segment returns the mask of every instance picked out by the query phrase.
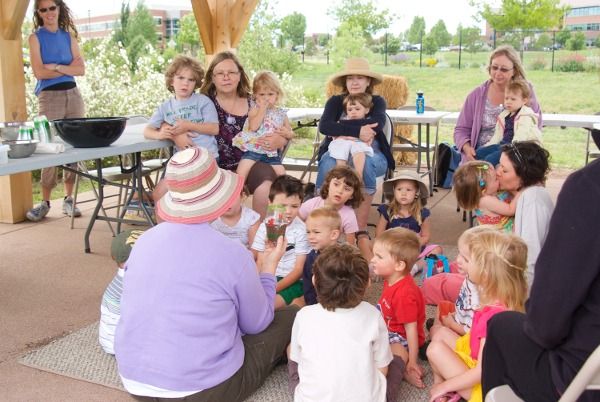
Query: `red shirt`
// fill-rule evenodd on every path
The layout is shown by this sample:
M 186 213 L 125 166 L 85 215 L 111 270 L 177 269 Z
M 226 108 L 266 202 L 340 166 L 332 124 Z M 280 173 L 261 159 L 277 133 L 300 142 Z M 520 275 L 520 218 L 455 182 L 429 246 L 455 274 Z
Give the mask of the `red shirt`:
M 425 319 L 425 303 L 421 292 L 411 275 L 407 275 L 390 287 L 385 280 L 383 286 L 383 291 L 378 303 L 378 307 L 381 312 L 389 332 L 396 332 L 407 340 L 406 332 L 404 324 L 416 322 L 418 334 L 418 342 L 419 346 L 423 345 L 425 341 L 424 325 Z

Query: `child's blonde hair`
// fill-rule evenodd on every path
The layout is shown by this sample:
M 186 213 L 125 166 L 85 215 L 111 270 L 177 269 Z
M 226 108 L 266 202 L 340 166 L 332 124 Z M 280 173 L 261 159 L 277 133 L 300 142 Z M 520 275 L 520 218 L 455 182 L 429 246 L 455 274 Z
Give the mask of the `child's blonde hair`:
M 396 228 L 388 229 L 375 239 L 375 244 L 379 244 L 387 250 L 397 263 L 404 262 L 408 273 L 418 259 L 421 247 L 418 236 L 413 230 L 400 227 Z
M 420 226 L 423 222 L 422 215 L 422 211 L 426 203 L 426 199 L 421 194 L 419 182 L 408 178 L 404 179 L 400 179 L 393 183 L 392 190 L 390 193 L 384 194 L 388 200 L 388 205 L 387 209 L 390 219 L 394 216 L 399 215 L 401 208 L 401 204 L 396 200 L 395 195 L 395 189 L 398 184 L 401 180 L 406 181 L 411 181 L 416 188 L 418 195 L 410 206 L 409 209 L 410 216 L 414 218 Z
M 273 72 L 269 71 L 259 71 L 254 78 L 252 89 L 253 93 L 257 92 L 262 88 L 270 89 L 277 93 L 277 102 L 278 104 L 282 102 L 284 94 L 281 86 L 279 81 L 277 77 Z
M 180 55 L 175 57 L 165 72 L 165 83 L 168 90 L 172 93 L 174 93 L 173 81 L 174 77 L 178 71 L 184 68 L 190 69 L 195 80 L 195 84 L 194 91 L 202 85 L 202 81 L 204 77 L 204 69 L 198 60 L 192 57 Z
M 343 100 L 343 104 L 344 110 L 347 110 L 348 105 L 359 104 L 368 110 L 371 110 L 373 106 L 372 97 L 369 93 L 358 93 L 356 94 L 348 94 Z
M 341 218 L 339 213 L 336 209 L 329 207 L 323 207 L 312 210 L 308 215 L 307 220 L 310 219 L 320 220 L 328 227 L 332 230 L 341 230 Z
M 480 200 L 487 186 L 488 178 L 491 173 L 493 168 L 489 162 L 477 160 L 469 161 L 461 165 L 455 172 L 453 179 L 453 184 L 458 204 L 462 208 L 466 210 L 473 210 L 478 208 Z
M 469 250 L 471 263 L 479 270 L 479 286 L 481 305 L 502 302 L 509 310 L 523 311 L 527 292 L 526 272 L 527 264 L 527 246 L 522 239 L 515 235 L 501 232 L 488 227 L 467 229 L 459 238 L 459 244 L 465 244 Z

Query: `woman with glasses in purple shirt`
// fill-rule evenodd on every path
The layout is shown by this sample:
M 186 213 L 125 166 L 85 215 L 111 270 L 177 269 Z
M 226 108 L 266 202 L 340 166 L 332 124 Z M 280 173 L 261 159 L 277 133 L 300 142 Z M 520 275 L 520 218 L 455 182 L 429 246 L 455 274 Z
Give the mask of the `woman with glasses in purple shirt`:
M 491 55 L 488 67 L 489 79 L 470 93 L 467 97 L 458 118 L 454 133 L 454 143 L 461 153 L 463 162 L 476 159 L 476 149 L 488 143 L 494 133 L 498 116 L 502 113 L 506 86 L 510 81 L 518 79 L 526 80 L 524 69 L 518 54 L 510 45 L 503 45 L 494 50 Z M 541 110 L 536 98 L 533 86 L 529 83 L 531 94 L 529 101 L 529 105 L 538 116 L 538 127 L 542 128 L 542 117 Z

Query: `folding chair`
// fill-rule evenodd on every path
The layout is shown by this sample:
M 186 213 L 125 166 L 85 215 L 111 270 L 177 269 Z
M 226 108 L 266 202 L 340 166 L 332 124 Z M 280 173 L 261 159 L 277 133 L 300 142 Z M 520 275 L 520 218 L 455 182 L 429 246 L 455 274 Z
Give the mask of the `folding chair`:
M 577 374 L 573 379 L 561 397 L 558 402 L 575 402 L 581 395 L 585 391 L 600 391 L 600 344 L 588 358 Z M 509 385 L 503 385 L 493 389 L 486 395 L 485 402 L 523 402 L 512 390 Z
M 586 144 L 586 157 L 585 162 L 586 166 L 588 164 L 590 159 L 596 159 L 600 157 L 600 150 L 596 149 L 592 144 L 592 149 L 590 149 L 590 141 L 591 137 L 596 137 L 600 136 L 600 130 L 594 129 L 586 129 L 588 132 Z M 596 115 L 600 115 L 599 111 Z

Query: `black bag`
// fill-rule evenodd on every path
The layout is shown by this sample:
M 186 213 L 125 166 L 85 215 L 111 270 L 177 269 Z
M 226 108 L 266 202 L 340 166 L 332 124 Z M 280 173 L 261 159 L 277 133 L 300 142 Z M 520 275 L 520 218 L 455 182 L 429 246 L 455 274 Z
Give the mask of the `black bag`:
M 438 145 L 438 149 L 436 169 L 436 179 L 435 186 L 448 189 L 452 187 L 452 181 L 454 172 L 459 166 L 461 159 L 461 155 L 456 146 L 452 146 L 446 142 L 443 142 Z

